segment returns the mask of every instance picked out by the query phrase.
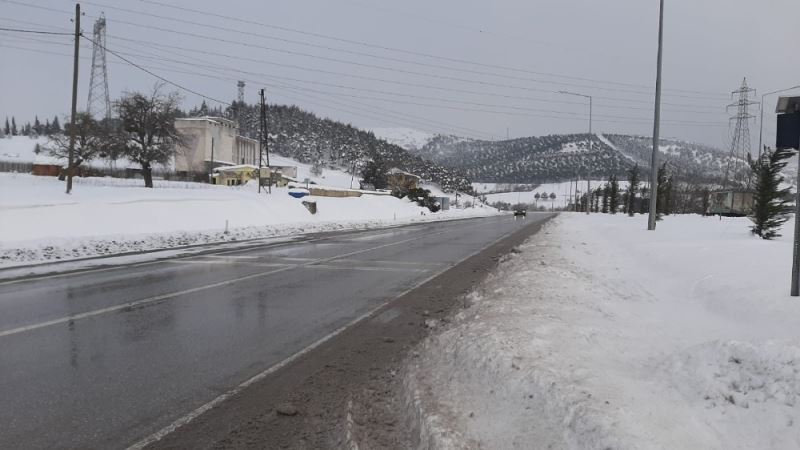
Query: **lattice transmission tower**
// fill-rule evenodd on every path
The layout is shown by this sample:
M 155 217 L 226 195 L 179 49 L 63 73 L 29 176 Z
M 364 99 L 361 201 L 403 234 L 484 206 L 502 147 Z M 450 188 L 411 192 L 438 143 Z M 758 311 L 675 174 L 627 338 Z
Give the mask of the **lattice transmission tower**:
M 112 112 L 109 92 L 107 63 L 106 58 L 106 21 L 103 13 L 94 24 L 93 31 L 93 49 L 89 91 L 87 105 L 87 112 L 91 115 L 98 119 L 110 118 Z
M 749 113 L 749 107 L 758 103 L 750 100 L 750 96 L 755 94 L 755 90 L 747 86 L 746 78 L 744 78 L 740 88 L 732 92 L 732 96 L 736 101 L 727 106 L 728 110 L 732 108 L 736 109 L 736 114 L 730 117 L 730 121 L 735 123 L 732 135 L 731 146 L 728 162 L 725 174 L 724 185 L 730 183 L 744 185 L 747 181 L 746 161 L 751 152 L 751 147 L 749 127 L 749 121 L 756 118 Z
M 237 99 L 240 104 L 243 104 L 245 99 L 245 82 L 243 81 L 238 81 L 237 84 L 238 92 Z

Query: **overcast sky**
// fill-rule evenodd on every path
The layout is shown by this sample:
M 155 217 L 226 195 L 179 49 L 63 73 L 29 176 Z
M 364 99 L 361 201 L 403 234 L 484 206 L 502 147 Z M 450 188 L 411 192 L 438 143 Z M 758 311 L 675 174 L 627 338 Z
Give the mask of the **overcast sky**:
M 108 22 L 108 48 L 168 79 L 216 100 L 230 101 L 236 97 L 236 79 L 247 81 L 246 101 L 257 102 L 257 89 L 266 86 L 269 102 L 296 104 L 319 114 L 362 127 L 404 127 L 485 138 L 513 137 L 584 131 L 588 128 L 588 106 L 583 98 L 555 93 L 561 89 L 594 96 L 594 130 L 647 135 L 652 134 L 658 15 L 657 0 L 410 0 L 400 1 L 348 0 L 220 1 L 200 0 L 100 0 L 83 4 L 82 30 L 90 37 L 94 18 L 104 11 Z M 662 135 L 724 147 L 731 141 L 725 106 L 744 76 L 758 94 L 800 84 L 800 59 L 798 55 L 800 4 L 797 0 L 666 0 Z M 16 116 L 20 122 L 69 112 L 71 81 L 71 37 L 0 32 L 0 115 Z M 74 3 L 61 0 L 0 0 L 0 27 L 69 31 Z M 150 89 L 155 78 L 108 55 L 111 98 L 125 91 Z M 78 105 L 85 108 L 88 93 L 91 47 L 83 42 Z M 766 101 L 765 143 L 774 141 L 774 95 Z M 187 108 L 200 103 L 200 96 L 183 91 Z M 758 121 L 750 121 L 753 149 L 758 143 Z M 235 20 L 173 8 L 169 5 L 239 18 Z

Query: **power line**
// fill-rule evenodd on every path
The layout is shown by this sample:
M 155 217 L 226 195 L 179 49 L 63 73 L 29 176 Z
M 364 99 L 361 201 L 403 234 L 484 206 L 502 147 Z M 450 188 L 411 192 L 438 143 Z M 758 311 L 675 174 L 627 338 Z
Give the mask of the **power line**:
M 252 48 L 257 48 L 269 51 L 339 63 L 387 71 L 394 73 L 403 73 L 417 76 L 482 85 L 537 92 L 553 93 L 553 90 L 505 84 L 440 75 L 363 63 L 301 52 L 258 45 L 216 37 L 212 37 L 195 33 L 174 30 L 156 26 L 121 20 L 114 20 L 117 23 L 169 33 L 188 36 L 200 39 L 215 41 Z M 0 1 L 64 13 L 63 11 L 36 5 L 28 5 L 12 0 L 0 0 Z M 629 99 L 615 99 L 619 101 L 633 101 Z M 696 98 L 696 96 L 680 96 L 678 97 Z M 632 100 L 637 103 L 641 100 Z M 699 105 L 686 105 L 690 107 Z M 210 25 L 200 24 L 207 27 Z
M 407 94 L 401 94 L 379 90 L 379 94 L 438 101 L 451 104 L 456 103 L 492 108 L 563 115 L 581 117 L 585 117 L 584 113 L 575 113 L 568 111 L 546 110 L 531 108 L 460 101 L 437 98 L 423 97 Z M 469 109 L 458 107 L 452 107 L 427 103 L 412 102 L 381 98 L 337 93 L 336 95 L 361 99 L 398 103 L 455 110 L 503 114 L 505 111 L 493 111 L 482 109 Z M 171 59 L 124 53 L 130 56 L 134 56 L 179 64 L 196 68 L 209 69 L 209 65 L 202 61 L 198 64 Z M 269 78 L 279 78 L 287 79 L 287 77 L 273 76 L 260 73 L 251 72 L 220 66 L 216 66 L 225 71 L 254 76 L 265 76 Z M 718 125 L 722 122 L 678 121 L 669 121 L 673 123 L 690 124 Z M 631 120 L 642 120 L 637 117 L 631 117 L 607 115 L 596 115 L 597 117 L 614 119 Z M 352 90 L 369 92 L 374 90 L 345 87 Z M 325 95 L 330 92 L 302 88 Z M 258 83 L 260 81 L 251 81 Z
M 376 107 L 372 107 L 376 114 L 381 114 L 381 117 L 390 116 L 395 116 L 406 122 L 405 125 L 411 124 L 414 127 L 437 134 L 455 134 L 480 139 L 484 139 L 492 134 L 426 118 L 387 110 Z M 37 53 L 67 57 L 71 57 L 71 55 L 64 53 L 60 53 L 44 50 L 0 44 L 0 48 L 7 48 Z M 228 81 L 236 81 L 236 78 L 222 79 L 218 76 L 212 76 L 200 73 L 168 68 L 154 68 L 182 74 L 201 76 L 217 80 Z M 372 115 L 368 116 L 350 111 L 345 112 L 374 120 L 376 116 Z M 431 123 L 438 123 L 449 128 L 434 127 L 439 129 L 437 130 L 430 129 Z M 82 60 L 90 61 L 90 57 L 81 57 Z M 127 62 L 120 61 L 118 64 L 129 65 Z M 39 41 L 40 42 L 49 44 L 51 42 Z M 71 46 L 71 44 L 58 44 L 61 45 Z M 138 65 L 142 68 L 148 68 L 144 66 Z M 281 92 L 275 93 L 281 96 Z M 292 98 L 283 94 L 282 96 Z M 338 110 L 335 108 L 331 107 L 331 109 Z M 407 116 L 404 120 L 403 116 Z
M 33 34 L 52 35 L 57 35 L 70 36 L 75 34 L 73 33 L 61 32 L 45 31 L 24 29 L 12 28 L 0 27 L 0 31 L 12 32 Z
M 335 75 L 358 79 L 362 79 L 394 84 L 432 89 L 476 95 L 490 96 L 515 99 L 524 99 L 541 102 L 550 103 L 577 104 L 572 102 L 523 96 L 513 96 L 494 93 L 472 91 L 468 90 L 391 80 L 373 77 L 319 69 L 296 65 L 279 63 L 267 60 L 233 56 L 225 54 L 181 47 L 160 43 L 155 43 L 118 36 L 111 36 L 116 39 L 120 39 L 154 46 L 171 48 L 233 59 L 242 60 L 301 70 Z M 701 109 L 716 113 L 721 111 L 712 108 L 708 108 L 693 104 L 677 103 L 668 103 L 664 105 L 694 108 L 698 110 L 669 110 L 675 112 L 702 113 Z M 593 96 L 598 99 L 613 102 L 650 104 L 650 101 L 613 97 Z M 613 108 L 642 109 L 633 107 L 624 107 L 620 105 L 603 104 L 603 107 Z M 526 88 L 520 87 L 521 89 L 534 90 L 549 93 L 553 92 L 548 90 Z M 250 46 L 250 44 L 233 41 L 223 40 L 239 45 Z M 118 20 L 117 22 L 135 26 L 140 25 Z M 192 35 L 205 39 L 214 39 L 209 37 L 188 33 Z M 0 0 L 8 2 L 14 0 Z M 155 28 L 162 30 L 159 26 Z
M 613 88 L 546 80 L 535 79 L 483 71 L 451 67 L 438 64 L 432 64 L 385 56 L 338 48 L 301 41 L 230 28 L 183 19 L 128 9 L 90 1 L 85 1 L 84 3 L 114 10 L 160 19 L 232 33 L 235 33 L 287 43 L 330 51 L 337 52 L 407 64 L 413 64 L 433 68 L 469 73 L 478 75 L 498 77 L 522 81 L 571 87 L 592 89 L 646 95 L 650 95 L 650 92 L 635 91 L 627 89 Z M 697 94 L 691 96 L 675 94 L 676 97 L 698 98 Z
M 115 39 L 127 41 L 150 46 L 158 51 L 167 52 L 163 48 L 169 48 L 212 56 L 216 56 L 239 61 L 247 61 L 281 67 L 285 67 L 318 73 L 342 76 L 360 79 L 430 89 L 473 95 L 487 96 L 518 100 L 528 100 L 536 102 L 578 105 L 583 103 L 560 100 L 547 99 L 536 97 L 506 95 L 488 92 L 483 92 L 415 83 L 411 83 L 332 71 L 278 63 L 266 60 L 235 56 L 214 52 L 145 41 L 117 36 L 111 36 Z M 719 109 L 705 108 L 705 111 L 699 110 L 665 110 L 670 112 L 691 113 L 716 113 L 720 114 L 725 112 Z M 652 108 L 646 108 L 604 104 L 601 107 L 623 109 L 635 109 L 648 111 Z M 626 101 L 629 99 L 620 99 L 609 97 L 595 96 L 599 99 L 615 101 Z M 331 83 L 299 80 L 295 81 L 326 85 Z M 698 105 L 689 105 L 684 106 L 702 108 Z M 668 104 L 681 106 L 685 104 Z M 183 53 L 178 56 L 187 57 Z
M 489 64 L 457 58 L 447 57 L 370 43 L 362 41 L 348 39 L 276 25 L 195 9 L 168 4 L 153 0 L 139 0 L 143 3 L 147 3 L 180 11 L 187 12 L 249 24 L 319 38 L 377 49 L 396 52 L 428 58 L 441 60 L 489 68 L 500 69 L 522 73 L 547 76 L 591 82 L 624 86 L 652 89 L 653 86 L 587 78 L 554 73 L 537 71 L 493 64 Z M 720 97 L 728 95 L 723 93 L 678 89 L 664 89 L 669 91 L 699 94 L 710 94 Z
M 88 37 L 81 35 L 81 37 L 91 42 L 95 45 L 101 48 L 107 52 L 113 55 L 132 66 L 164 82 L 184 91 L 188 92 L 203 98 L 209 100 L 228 106 L 231 104 L 206 95 L 165 78 L 133 62 L 116 52 L 109 49 L 105 46 Z

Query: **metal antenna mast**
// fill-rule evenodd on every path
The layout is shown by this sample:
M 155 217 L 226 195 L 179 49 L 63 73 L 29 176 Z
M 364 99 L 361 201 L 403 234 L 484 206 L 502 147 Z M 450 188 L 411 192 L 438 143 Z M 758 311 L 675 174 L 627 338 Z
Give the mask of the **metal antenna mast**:
M 749 106 L 759 104 L 749 99 L 751 94 L 755 94 L 755 89 L 748 88 L 745 77 L 740 88 L 732 92 L 732 98 L 738 97 L 737 101 L 727 106 L 728 109 L 736 107 L 736 114 L 729 118 L 731 121 L 735 120 L 735 125 L 731 145 L 731 149 L 725 174 L 723 185 L 727 185 L 728 181 L 744 183 L 742 170 L 737 170 L 734 160 L 742 162 L 746 161 L 748 155 L 751 155 L 751 147 L 749 127 L 749 121 L 756 116 L 749 114 Z M 733 167 L 734 173 L 729 173 Z
M 93 28 L 93 50 L 89 92 L 88 95 L 87 110 L 89 114 L 101 119 L 109 119 L 111 116 L 111 107 L 108 83 L 108 75 L 106 57 L 106 19 L 102 12 L 100 16 L 96 21 Z
M 245 94 L 244 90 L 245 86 L 245 82 L 241 80 L 237 82 L 238 94 L 238 102 L 241 104 L 245 103 L 244 102 Z

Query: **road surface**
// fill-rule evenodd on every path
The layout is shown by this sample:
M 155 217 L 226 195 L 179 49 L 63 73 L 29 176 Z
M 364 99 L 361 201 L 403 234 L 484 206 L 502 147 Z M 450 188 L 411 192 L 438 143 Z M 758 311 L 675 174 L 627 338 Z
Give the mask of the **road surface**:
M 511 216 L 422 224 L 390 229 L 323 235 L 302 241 L 207 253 L 201 255 L 25 280 L 0 282 L 0 448 L 127 448 L 306 348 L 516 230 L 545 216 L 514 220 Z

